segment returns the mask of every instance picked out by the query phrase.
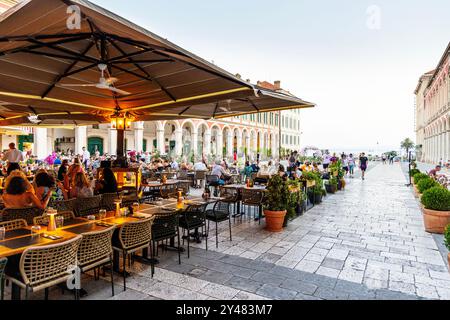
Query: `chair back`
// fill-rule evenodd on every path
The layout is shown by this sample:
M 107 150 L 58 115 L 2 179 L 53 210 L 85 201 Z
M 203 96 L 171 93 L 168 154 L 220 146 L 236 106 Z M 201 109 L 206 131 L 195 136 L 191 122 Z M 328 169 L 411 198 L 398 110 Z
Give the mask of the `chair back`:
M 177 184 L 170 184 L 166 185 L 163 185 L 160 189 L 162 199 L 163 198 L 165 198 L 176 197 L 177 195 L 178 188 Z
M 209 184 L 214 183 L 218 183 L 219 181 L 219 177 L 216 175 L 208 175 L 210 174 L 206 175 L 206 182 Z
M 115 192 L 113 193 L 105 193 L 101 195 L 101 208 L 106 210 L 109 211 L 113 211 L 116 209 L 115 200 L 121 197 L 122 196 L 123 198 L 123 192 Z
M 195 171 L 194 174 L 194 179 L 197 180 L 204 180 L 206 179 L 206 175 L 207 171 L 206 171 L 200 170 L 202 171 Z
M 186 180 L 188 178 L 187 173 L 187 171 L 185 170 L 180 170 L 179 172 L 178 170 L 177 177 L 180 180 Z
M 247 189 L 243 188 L 241 192 L 242 198 L 242 202 L 246 204 L 260 205 L 261 204 L 263 199 L 263 195 L 262 191 L 258 190 L 251 189 Z
M 237 189 L 235 188 L 228 188 L 221 186 L 220 189 L 220 196 L 225 199 L 223 199 L 224 201 L 234 203 L 238 201 L 239 199 L 239 193 Z
M 177 188 L 178 186 L 178 190 L 181 190 L 183 194 L 184 195 L 188 195 L 190 192 L 190 188 L 191 182 L 185 181 L 187 182 L 179 182 Z
M 153 222 L 152 229 L 152 240 L 157 241 L 164 240 L 176 236 L 178 231 L 178 216 L 175 211 L 171 213 L 159 213 L 154 215 L 155 218 Z
M 24 228 L 28 226 L 26 220 L 22 219 L 19 219 L 15 220 L 8 221 L 2 222 L 0 222 L 0 227 L 4 227 L 6 231 L 10 231 Z
M 184 224 L 189 227 L 190 226 L 194 226 L 205 222 L 206 220 L 205 212 L 208 205 L 209 204 L 206 203 L 202 204 L 197 204 L 189 205 L 186 209 L 181 215 L 181 217 L 184 221 Z
M 50 285 L 59 283 L 62 280 L 69 278 L 69 268 L 77 265 L 77 253 L 78 247 L 82 239 L 81 235 L 69 240 L 61 243 L 44 246 L 27 248 L 23 253 L 20 260 L 19 268 L 24 284 L 33 287 L 44 285 Z
M 97 196 L 90 197 L 84 198 L 77 198 L 76 205 L 76 215 L 81 217 L 93 214 L 97 214 L 99 211 L 101 207 L 101 196 L 99 195 Z
M 47 226 L 49 223 L 49 219 L 50 219 L 48 215 L 44 214 L 44 215 L 37 217 L 36 216 L 33 220 L 33 224 L 36 225 Z M 75 219 L 75 214 L 71 211 L 66 211 L 64 212 L 58 212 L 54 217 L 61 216 L 64 218 L 64 221 Z
M 130 249 L 148 244 L 150 244 L 152 238 L 151 234 L 152 226 L 155 217 L 153 216 L 144 220 L 129 222 L 122 225 L 119 231 L 119 240 L 123 249 L 125 250 Z
M 0 221 L 8 221 L 20 219 L 24 219 L 27 223 L 28 224 L 33 224 L 33 221 L 34 217 L 41 216 L 45 210 L 34 207 L 29 207 L 27 208 L 6 208 L 2 211 L 0 219 Z
M 72 199 L 59 201 L 51 201 L 48 206 L 53 208 L 57 210 L 59 212 L 64 212 L 68 211 L 75 212 L 76 201 L 77 199 L 76 198 Z
M 230 203 L 222 201 L 218 201 L 214 206 L 214 207 L 213 211 L 215 215 L 229 215 L 230 213 L 230 209 L 229 211 L 230 205 Z
M 102 260 L 103 259 L 107 259 L 111 257 L 113 251 L 112 246 L 112 237 L 116 226 L 113 226 L 106 229 L 99 231 L 84 233 L 82 234 L 83 238 L 78 248 L 77 256 L 80 267 L 86 266 Z

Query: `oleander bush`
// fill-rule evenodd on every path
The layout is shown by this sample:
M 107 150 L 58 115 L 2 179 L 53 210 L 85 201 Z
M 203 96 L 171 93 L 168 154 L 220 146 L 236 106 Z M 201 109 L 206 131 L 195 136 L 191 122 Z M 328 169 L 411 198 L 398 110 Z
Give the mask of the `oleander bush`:
M 415 185 L 417 185 L 419 182 L 421 180 L 425 178 L 426 178 L 430 177 L 426 174 L 422 173 L 418 173 L 414 175 L 413 176 L 413 180 Z
M 425 191 L 422 196 L 421 201 L 425 208 L 430 210 L 443 211 L 450 211 L 450 191 L 440 186 L 434 186 Z
M 439 185 L 436 181 L 429 177 L 422 179 L 418 182 L 417 187 L 420 193 L 422 194 L 427 190 L 431 188 Z

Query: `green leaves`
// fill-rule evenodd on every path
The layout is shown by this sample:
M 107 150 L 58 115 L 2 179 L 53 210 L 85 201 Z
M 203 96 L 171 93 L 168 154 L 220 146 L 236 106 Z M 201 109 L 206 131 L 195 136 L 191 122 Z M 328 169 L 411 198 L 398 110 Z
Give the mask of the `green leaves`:
M 420 193 L 424 193 L 427 190 L 433 187 L 439 186 L 439 185 L 436 181 L 429 177 L 421 179 L 418 183 L 417 186 L 417 187 Z
M 450 211 L 450 191 L 440 186 L 435 186 L 430 188 L 423 193 L 421 200 L 422 203 L 425 207 L 427 209 L 439 211 Z
M 448 224 L 444 233 L 444 242 L 448 250 L 450 251 L 450 223 L 449 226 Z
M 265 209 L 272 211 L 283 211 L 287 210 L 288 204 L 288 200 L 289 192 L 287 183 L 283 179 L 280 175 L 274 175 L 269 181 L 267 186 L 267 190 L 266 197 L 264 204 Z

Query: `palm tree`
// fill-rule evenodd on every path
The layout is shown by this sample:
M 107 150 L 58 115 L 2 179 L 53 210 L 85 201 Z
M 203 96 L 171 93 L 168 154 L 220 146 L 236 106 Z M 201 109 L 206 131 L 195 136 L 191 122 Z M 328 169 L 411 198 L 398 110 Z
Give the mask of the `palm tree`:
M 401 142 L 401 148 L 406 150 L 406 153 L 409 154 L 409 150 L 414 148 L 415 146 L 414 142 L 411 139 L 407 138 Z

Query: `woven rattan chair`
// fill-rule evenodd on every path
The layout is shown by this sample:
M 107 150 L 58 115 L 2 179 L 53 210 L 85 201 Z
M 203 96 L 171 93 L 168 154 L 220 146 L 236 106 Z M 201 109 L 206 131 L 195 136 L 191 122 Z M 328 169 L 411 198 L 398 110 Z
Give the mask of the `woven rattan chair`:
M 3 227 L 7 230 L 5 231 L 10 231 L 24 228 L 28 226 L 26 220 L 22 219 L 18 219 L 16 220 L 7 221 L 3 222 L 0 222 L 0 227 Z
M 145 248 L 149 248 L 152 240 L 152 225 L 155 218 L 156 217 L 152 216 L 153 217 L 142 220 L 124 223 L 120 228 L 118 232 L 118 239 L 114 239 L 113 244 L 113 249 L 122 253 L 123 261 L 123 271 L 124 291 L 126 291 L 126 261 L 127 257 L 136 252 Z M 152 263 L 152 277 L 154 273 L 154 266 Z
M 208 222 L 207 230 L 207 234 L 209 234 L 210 222 L 210 221 L 215 222 L 216 226 L 216 248 L 218 248 L 218 223 L 223 222 L 228 220 L 229 222 L 230 241 L 232 241 L 231 220 L 230 207 L 230 203 L 222 201 L 217 201 L 212 210 L 207 210 L 205 215 Z
M 84 198 L 77 198 L 76 205 L 76 215 L 80 217 L 83 217 L 88 215 L 97 214 L 101 208 L 101 196 L 99 195 L 100 196 L 96 196 Z
M 0 258 L 0 300 L 4 300 L 4 296 L 5 278 L 5 273 L 4 273 L 7 262 L 7 258 Z
M 257 208 L 258 212 L 258 218 L 256 218 L 256 213 L 255 211 L 254 216 L 255 220 L 259 219 L 259 224 L 261 224 L 261 219 L 262 209 L 261 209 L 263 197 L 263 193 L 261 190 L 247 189 L 245 188 L 241 190 L 242 202 L 243 207 L 250 207 Z
M 45 290 L 45 298 L 48 299 L 48 288 L 66 282 L 71 276 L 69 269 L 77 265 L 77 251 L 82 238 L 81 234 L 73 239 L 61 243 L 44 246 L 34 247 L 27 248 L 23 253 L 20 259 L 19 266 L 19 274 L 7 274 L 7 279 L 21 288 L 25 290 L 26 299 L 28 299 L 30 293 Z M 75 299 L 79 300 L 79 294 L 78 289 L 75 289 Z
M 48 206 L 49 207 L 51 207 L 55 209 L 59 212 L 66 212 L 68 211 L 75 212 L 76 204 L 77 199 L 75 198 L 73 199 L 58 201 L 51 201 Z
M 122 196 L 123 198 L 123 193 L 119 193 L 115 192 L 113 193 L 105 193 L 101 195 L 101 209 L 104 209 L 108 211 L 114 211 L 116 208 L 115 201 Z
M 111 282 L 112 296 L 114 296 L 113 259 L 112 238 L 115 227 L 116 226 L 113 226 L 104 230 L 86 233 L 82 234 L 83 238 L 79 246 L 77 255 L 78 259 L 78 265 L 82 272 L 86 272 L 93 269 L 96 281 L 99 277 L 99 268 L 106 265 L 109 265 L 111 272 Z
M 1 214 L 0 221 L 8 221 L 20 219 L 24 219 L 27 223 L 28 224 L 32 224 L 33 222 L 34 217 L 43 215 L 44 210 L 34 207 L 29 207 L 27 208 L 7 208 L 3 210 Z
M 44 214 L 44 215 L 37 217 L 36 216 L 33 220 L 33 224 L 36 225 L 47 226 L 49 223 L 49 216 Z M 54 217 L 61 216 L 64 218 L 64 221 L 75 219 L 75 214 L 71 211 L 67 211 L 65 212 L 58 212 Z
M 204 181 L 206 181 L 206 175 L 207 171 L 201 170 L 199 171 L 195 171 L 194 174 L 194 182 L 195 188 L 202 188 Z
M 174 238 L 177 238 L 179 263 L 181 264 L 180 243 L 180 237 L 178 225 L 178 214 L 175 212 L 170 212 L 166 213 L 159 213 L 154 215 L 155 219 L 152 226 L 152 242 L 153 254 L 155 257 L 155 252 L 158 247 L 157 244 L 162 241 L 167 240 Z
M 208 204 L 207 203 L 203 204 L 197 204 L 188 206 L 186 210 L 180 214 L 179 221 L 179 227 L 183 229 L 183 245 L 184 243 L 184 239 L 187 238 L 188 246 L 188 259 L 190 256 L 190 234 L 189 234 L 191 230 L 197 230 L 197 232 L 200 227 L 202 229 L 201 234 L 205 234 L 206 224 L 205 210 Z M 206 247 L 206 251 L 208 248 L 207 237 L 205 237 Z M 187 230 L 187 236 L 184 235 Z

